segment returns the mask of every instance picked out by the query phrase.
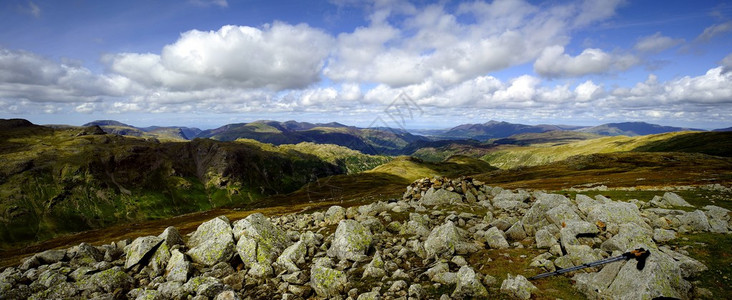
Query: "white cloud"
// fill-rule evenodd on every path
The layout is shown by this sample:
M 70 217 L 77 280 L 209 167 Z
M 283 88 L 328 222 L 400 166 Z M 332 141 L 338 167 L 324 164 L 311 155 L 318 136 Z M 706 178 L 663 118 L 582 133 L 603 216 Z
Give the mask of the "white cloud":
M 225 26 L 217 31 L 202 31 L 194 30 L 183 33 L 178 41 L 164 47 L 160 55 L 151 54 L 124 53 L 105 57 L 113 71 L 145 86 L 175 90 L 196 90 L 221 87 L 240 88 L 270 88 L 276 90 L 303 88 L 320 80 L 319 75 L 325 59 L 332 44 L 332 38 L 321 31 L 302 24 L 295 26 L 278 22 L 260 29 L 246 26 Z
M 727 22 L 713 25 L 706 28 L 704 30 L 696 39 L 696 41 L 701 42 L 708 42 L 713 38 L 719 35 L 732 31 L 732 20 Z
M 634 47 L 635 50 L 643 52 L 658 53 L 678 45 L 685 41 L 682 39 L 673 39 L 669 37 L 660 34 L 662 33 L 658 32 L 653 35 L 640 38 Z
M 584 0 L 579 9 L 580 11 L 576 18 L 574 20 L 574 25 L 579 27 L 588 25 L 598 21 L 601 21 L 609 18 L 615 15 L 617 8 L 625 3 L 625 0 Z
M 628 69 L 639 62 L 637 58 L 631 55 L 617 55 L 604 52 L 600 49 L 592 48 L 585 49 L 578 55 L 574 57 L 564 53 L 564 47 L 560 46 L 552 46 L 544 49 L 539 57 L 534 64 L 534 70 L 539 74 L 546 77 L 577 77 L 592 74 L 601 74 L 613 71 L 620 71 Z
M 603 93 L 602 87 L 589 80 L 577 86 L 574 90 L 576 94 L 576 100 L 580 102 L 585 102 L 590 101 L 595 99 Z

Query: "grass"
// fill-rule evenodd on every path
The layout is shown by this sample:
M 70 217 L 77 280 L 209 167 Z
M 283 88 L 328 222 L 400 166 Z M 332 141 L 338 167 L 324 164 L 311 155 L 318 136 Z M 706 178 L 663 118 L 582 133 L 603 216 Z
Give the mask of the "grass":
M 700 233 L 698 234 L 688 234 L 680 235 L 677 239 L 670 242 L 669 244 L 684 248 L 689 252 L 689 256 L 701 262 L 708 267 L 708 270 L 696 275 L 692 280 L 697 282 L 695 286 L 702 287 L 710 290 L 716 299 L 732 299 L 732 290 L 728 287 L 732 286 L 732 253 L 729 252 L 732 247 L 732 239 L 729 234 Z

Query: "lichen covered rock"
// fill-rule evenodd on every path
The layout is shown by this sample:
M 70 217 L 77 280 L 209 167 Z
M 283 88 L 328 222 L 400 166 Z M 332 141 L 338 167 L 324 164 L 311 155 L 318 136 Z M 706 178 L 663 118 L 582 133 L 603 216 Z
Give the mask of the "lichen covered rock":
M 342 260 L 346 259 L 354 261 L 363 261 L 367 259 L 365 255 L 368 250 L 371 246 L 373 241 L 373 234 L 364 226 L 354 220 L 343 220 L 340 221 L 335 233 L 333 242 L 328 250 L 328 255 L 332 257 L 337 257 Z

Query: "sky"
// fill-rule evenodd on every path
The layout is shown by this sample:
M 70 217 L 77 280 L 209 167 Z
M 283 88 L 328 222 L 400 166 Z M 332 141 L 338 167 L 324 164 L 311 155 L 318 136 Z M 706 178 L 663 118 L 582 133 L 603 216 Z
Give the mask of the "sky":
M 137 126 L 186 126 L 207 129 L 229 124 L 261 120 L 335 122 L 362 127 L 445 128 L 467 123 L 482 123 L 493 120 L 527 124 L 597 125 L 612 122 L 640 121 L 673 126 L 712 129 L 732 126 L 732 3 L 720 0 L 678 1 L 569 0 L 543 1 L 498 0 L 492 1 L 459 1 L 341 0 L 319 1 L 234 0 L 122 1 L 64 0 L 0 0 L 0 118 L 25 118 L 37 124 L 81 125 L 93 120 L 113 119 Z

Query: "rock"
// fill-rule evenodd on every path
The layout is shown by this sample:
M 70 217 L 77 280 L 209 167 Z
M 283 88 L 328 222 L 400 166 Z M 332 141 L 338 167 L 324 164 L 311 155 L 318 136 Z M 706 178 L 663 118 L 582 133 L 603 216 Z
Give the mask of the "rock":
M 447 221 L 446 223 L 433 229 L 424 244 L 424 248 L 428 257 L 435 257 L 433 256 L 442 257 L 451 256 L 456 253 L 463 252 L 465 251 L 461 251 L 466 243 L 455 225 L 452 221 Z
M 652 238 L 654 234 L 650 230 L 636 226 L 635 224 L 622 224 L 620 227 L 619 233 L 601 244 L 602 249 L 609 252 L 616 251 L 624 252 L 639 248 L 649 249 L 653 249 L 657 248 Z
M 159 237 L 163 239 L 168 248 L 171 248 L 176 245 L 184 245 L 184 242 L 182 237 L 176 227 L 170 226 L 169 226 L 157 237 Z
M 83 278 L 79 281 L 76 282 L 79 289 L 91 292 L 113 292 L 118 289 L 127 290 L 134 284 L 133 278 L 117 266 Z
M 519 221 L 515 223 L 505 232 L 507 238 L 512 241 L 519 241 L 524 239 L 528 236 L 524 230 L 522 221 Z
M 342 272 L 331 268 L 332 266 L 332 261 L 328 258 L 320 258 L 315 260 L 311 268 L 311 286 L 320 297 L 329 298 L 339 297 L 346 289 L 347 281 L 346 275 Z
M 73 265 L 86 266 L 91 266 L 104 259 L 104 254 L 93 246 L 86 243 L 82 243 L 77 246 L 74 254 L 70 261 Z
M 488 293 L 486 289 L 477 277 L 474 271 L 471 267 L 467 266 L 462 266 L 457 273 L 457 283 L 456 287 L 451 296 L 454 298 L 484 298 L 488 297 Z
M 158 275 L 162 275 L 166 268 L 167 264 L 171 257 L 170 249 L 167 243 L 163 241 L 157 248 L 154 253 L 152 257 L 148 266 L 152 268 L 153 274 Z
M 166 267 L 166 279 L 169 281 L 175 281 L 183 283 L 188 280 L 188 275 L 190 272 L 190 262 L 187 261 L 185 255 L 178 250 L 179 249 L 174 249 L 171 253 L 171 257 Z
M 549 221 L 546 218 L 546 213 L 550 210 L 560 205 L 571 205 L 571 201 L 562 195 L 555 194 L 537 193 L 536 196 L 536 200 L 531 207 L 527 210 L 522 219 L 522 223 L 527 234 L 531 235 L 535 233 L 537 229 L 549 225 Z M 578 195 L 579 197 L 584 195 Z
M 139 300 L 151 300 L 160 299 L 159 291 L 155 290 L 149 290 L 145 289 L 134 299 Z
M 240 299 L 236 294 L 234 291 L 228 290 L 220 293 L 213 299 L 216 300 L 238 300 Z
M 284 231 L 272 224 L 269 219 L 260 213 L 256 213 L 234 223 L 234 235 L 238 240 L 236 247 L 237 251 L 245 265 L 250 266 L 255 262 L 263 264 L 270 264 L 277 259 L 284 249 L 288 247 L 290 243 Z
M 357 298 L 356 300 L 376 300 L 380 299 L 380 295 L 378 291 L 371 291 L 373 292 L 368 292 L 360 294 Z
M 694 206 L 690 204 L 683 199 L 683 198 L 676 194 L 672 192 L 667 192 L 663 194 L 663 199 L 662 201 L 672 206 L 674 206 L 693 207 Z
M 277 265 L 282 268 L 290 272 L 295 272 L 300 270 L 298 266 L 305 263 L 305 258 L 307 250 L 306 244 L 301 241 L 299 241 L 284 250 L 281 255 L 277 259 Z
M 510 247 L 507 241 L 504 236 L 504 233 L 496 227 L 493 227 L 484 233 L 484 238 L 489 247 L 495 249 L 505 249 Z
M 149 259 L 157 248 L 165 239 L 159 237 L 153 236 L 147 236 L 145 237 L 141 237 L 134 240 L 127 249 L 126 252 L 125 269 L 129 269 L 135 265 L 141 262 L 146 257 Z
M 551 223 L 560 228 L 564 227 L 563 224 L 574 221 L 580 221 L 582 220 L 573 207 L 567 204 L 562 204 L 553 208 L 546 212 L 546 217 Z
M 700 262 L 694 259 L 677 252 L 673 251 L 667 247 L 660 247 L 659 250 L 673 258 L 675 261 L 679 262 L 679 269 L 680 267 L 682 277 L 686 278 L 691 277 L 701 272 L 708 270 L 706 266 Z
M 451 262 L 460 267 L 462 267 L 468 265 L 468 262 L 461 256 L 454 256 L 451 260 Z
M 326 212 L 324 218 L 326 225 L 333 225 L 337 224 L 346 217 L 346 209 L 340 206 L 331 206 Z
M 431 187 L 424 195 L 419 201 L 424 205 L 432 205 L 430 206 L 448 204 L 461 203 L 462 199 L 461 195 L 453 192 L 448 191 L 444 189 L 436 189 Z
M 498 203 L 506 201 L 521 202 L 528 200 L 532 196 L 528 192 L 519 189 L 516 194 L 508 190 L 503 190 L 494 197 L 492 201 L 494 206 Z
M 711 227 L 708 220 L 707 216 L 700 210 L 696 210 L 693 212 L 689 212 L 677 217 L 682 224 L 682 229 L 695 232 L 707 232 L 711 230 Z
M 408 284 L 403 280 L 398 280 L 394 282 L 388 290 L 390 292 L 394 293 L 405 290 L 408 288 Z
M 233 234 L 227 218 L 217 217 L 200 225 L 190 238 L 188 245 L 190 249 L 187 253 L 195 263 L 199 263 L 205 266 L 212 266 L 219 262 L 227 262 L 232 258 L 235 252 Z
M 650 227 L 645 222 L 639 211 L 637 206 L 631 203 L 607 200 L 605 203 L 592 205 L 588 208 L 586 221 L 595 224 L 599 221 L 605 224 L 609 229 L 611 225 L 631 224 L 632 223 L 639 227 L 650 229 Z
M 408 291 L 408 296 L 411 298 L 422 299 L 425 297 L 426 291 L 420 284 L 413 284 L 409 286 Z
M 549 231 L 545 229 L 540 229 L 542 230 L 537 231 L 535 236 L 536 244 L 537 248 L 550 248 L 555 245 L 559 245 L 557 240 Z
M 35 282 L 47 288 L 51 287 L 66 281 L 67 277 L 53 270 L 46 270 L 40 274 L 38 278 Z
M 35 255 L 38 259 L 40 263 L 45 264 L 53 264 L 61 261 L 65 259 L 66 257 L 66 250 L 46 250 L 46 251 L 39 253 Z
M 366 266 L 362 276 L 362 278 L 369 278 L 367 277 L 376 278 L 380 278 L 386 275 L 386 271 L 384 269 L 384 262 L 379 251 L 377 250 L 374 255 L 370 263 Z
M 677 235 L 675 231 L 671 230 L 660 229 L 656 228 L 658 229 L 654 229 L 653 239 L 657 242 L 661 243 L 669 241 L 676 239 Z
M 513 297 L 521 299 L 531 299 L 531 293 L 538 289 L 524 277 L 521 275 L 514 276 L 508 273 L 508 278 L 502 282 L 501 286 L 500 291 Z
M 337 227 L 331 247 L 328 250 L 328 255 L 332 257 L 337 257 L 342 260 L 347 259 L 353 261 L 363 261 L 367 259 L 365 255 L 368 250 L 371 246 L 373 239 L 372 233 L 365 227 L 355 220 L 342 220 Z
M 607 288 L 615 279 L 620 269 L 624 265 L 625 261 L 620 261 L 607 264 L 602 266 L 602 269 L 596 273 L 578 273 L 571 279 L 575 282 L 575 286 L 589 298 L 598 299 L 600 298 L 599 293 L 607 289 Z M 622 253 L 618 251 L 613 254 L 614 257 Z
M 220 282 L 216 278 L 208 276 L 197 276 L 189 279 L 182 287 L 183 290 L 190 294 L 198 294 L 217 285 L 220 285 Z
M 175 281 L 168 281 L 158 285 L 157 290 L 160 296 L 164 299 L 186 299 L 189 293 L 183 287 L 183 283 Z
M 658 297 L 668 297 L 682 299 L 690 299 L 691 284 L 682 278 L 682 273 L 680 267 L 680 263 L 661 251 L 656 251 L 652 250 L 651 254 L 647 259 L 645 267 L 641 270 L 637 270 L 637 262 L 634 260 L 625 262 L 610 285 L 599 293 L 601 297 L 623 299 L 650 299 Z

